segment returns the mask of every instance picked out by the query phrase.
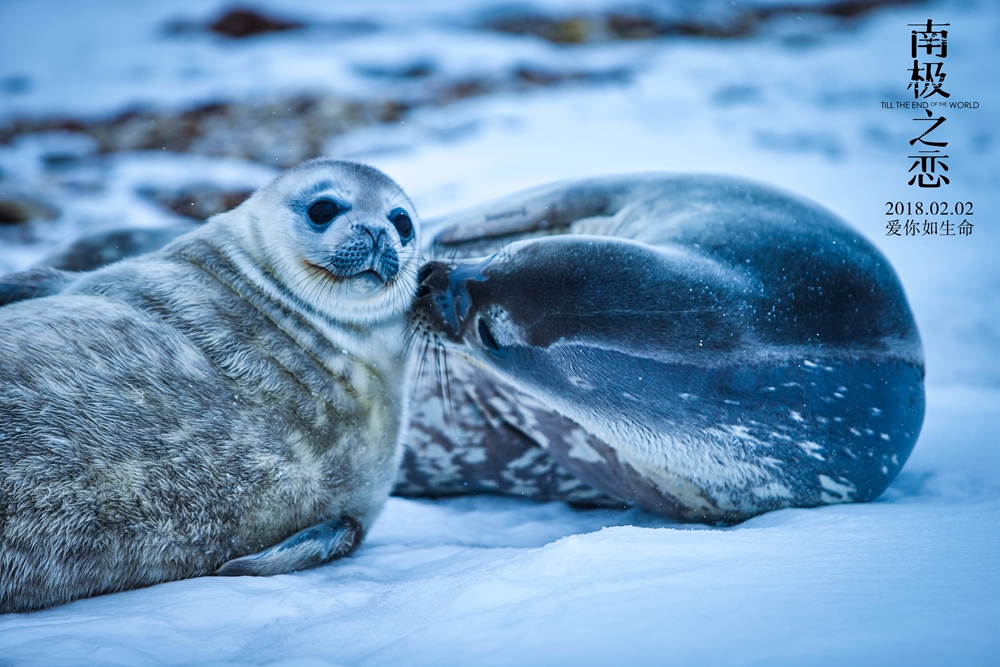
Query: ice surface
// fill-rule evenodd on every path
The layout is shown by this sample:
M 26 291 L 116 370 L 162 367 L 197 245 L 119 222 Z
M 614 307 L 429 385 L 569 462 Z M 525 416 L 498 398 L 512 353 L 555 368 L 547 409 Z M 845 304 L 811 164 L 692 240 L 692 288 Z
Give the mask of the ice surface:
M 1000 124 L 1000 10 L 994 2 L 957 0 L 880 11 L 849 28 L 797 34 L 793 19 L 748 40 L 669 39 L 562 46 L 534 38 L 471 30 L 481 17 L 501 6 L 482 0 L 422 3 L 258 2 L 255 6 L 318 24 L 306 30 L 230 42 L 203 34 L 167 35 L 167 21 L 212 19 L 227 2 L 39 2 L 0 4 L 0 118 L 31 116 L 101 117 L 132 108 L 181 109 L 206 102 L 322 91 L 353 98 L 380 99 L 409 84 L 363 74 L 365 69 L 432 61 L 442 77 L 488 76 L 525 63 L 554 70 L 628 68 L 626 82 L 501 92 L 414 110 L 399 123 L 367 126 L 331 140 L 326 150 L 370 162 L 400 181 L 426 218 L 543 182 L 609 173 L 660 170 L 725 172 L 764 180 L 814 199 L 851 221 L 879 246 L 900 273 L 922 332 L 928 369 L 928 409 L 922 437 L 897 482 L 875 503 L 773 512 L 727 530 L 672 524 L 640 512 L 586 511 L 489 497 L 425 502 L 393 498 L 357 554 L 344 561 L 301 573 L 262 579 L 201 578 L 86 600 L 43 612 L 0 617 L 0 665 L 509 665 L 706 664 L 719 665 L 988 665 L 1000 663 L 1000 437 L 1000 265 L 997 261 L 1000 180 L 997 135 Z M 61 135 L 25 137 L 0 149 L 0 192 L 43 191 L 63 212 L 29 240 L 0 239 L 0 271 L 23 269 L 81 232 L 124 225 L 163 226 L 177 220 L 136 194 L 143 187 L 205 182 L 256 188 L 276 171 L 247 161 L 156 151 L 93 156 L 91 146 Z M 929 18 L 952 23 L 948 78 L 953 98 L 980 102 L 977 110 L 947 110 L 953 182 L 942 195 L 949 201 L 975 201 L 973 237 L 886 238 L 885 202 L 922 198 L 905 184 L 911 112 L 880 109 L 880 101 L 907 100 L 908 24 Z M 552 16 L 617 7 L 612 2 L 547 0 L 518 6 Z M 52 150 L 87 155 L 82 167 L 61 176 L 42 167 Z M 329 29 L 336 21 L 369 19 L 378 29 L 351 37 Z

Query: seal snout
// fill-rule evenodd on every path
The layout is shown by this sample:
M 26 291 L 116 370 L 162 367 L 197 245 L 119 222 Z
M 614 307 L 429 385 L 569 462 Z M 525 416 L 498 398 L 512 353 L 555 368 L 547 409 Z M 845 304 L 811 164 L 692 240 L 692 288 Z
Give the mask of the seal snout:
M 461 344 L 463 335 L 471 318 L 472 300 L 468 290 L 468 281 L 482 281 L 486 279 L 480 271 L 482 265 L 470 266 L 457 266 L 437 261 L 433 261 L 424 265 L 418 273 L 418 287 L 413 307 L 414 316 L 425 320 L 436 333 L 443 334 L 453 342 Z
M 339 278 L 352 278 L 366 273 L 375 276 L 384 283 L 391 281 L 399 272 L 399 257 L 386 230 L 364 226 L 356 228 L 352 239 L 338 246 L 330 256 L 325 265 L 330 272 Z

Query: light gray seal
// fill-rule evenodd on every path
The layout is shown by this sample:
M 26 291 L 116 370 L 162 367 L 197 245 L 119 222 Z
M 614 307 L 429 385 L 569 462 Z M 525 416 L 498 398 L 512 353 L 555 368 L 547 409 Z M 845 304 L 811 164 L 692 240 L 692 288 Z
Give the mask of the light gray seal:
M 586 180 L 537 188 L 428 224 L 434 261 L 422 268 L 412 319 L 426 342 L 409 437 L 397 494 L 435 496 L 471 490 L 584 502 L 625 501 L 676 519 L 729 524 L 775 508 L 870 500 L 878 496 L 900 471 L 919 434 L 924 412 L 923 361 L 919 336 L 901 285 L 886 259 L 856 231 L 821 207 L 763 185 L 729 177 L 651 174 Z
M 381 508 L 395 481 L 407 390 L 406 314 L 416 286 L 419 245 L 416 211 L 401 189 L 379 170 L 350 162 L 315 160 L 284 173 L 240 206 L 156 252 L 79 275 L 44 268 L 0 280 L 0 376 L 0 612 L 28 611 L 93 595 L 205 574 L 274 574 L 312 566 L 352 552 Z

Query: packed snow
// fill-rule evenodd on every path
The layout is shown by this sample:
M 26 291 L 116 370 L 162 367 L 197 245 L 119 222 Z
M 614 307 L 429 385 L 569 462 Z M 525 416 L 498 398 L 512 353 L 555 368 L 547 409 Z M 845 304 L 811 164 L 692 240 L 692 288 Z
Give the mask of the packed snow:
M 927 363 L 927 414 L 921 438 L 897 481 L 874 503 L 776 511 L 726 529 L 679 524 L 639 511 L 587 510 L 487 496 L 425 501 L 392 498 L 360 549 L 352 557 L 314 570 L 266 578 L 198 578 L 84 600 L 41 612 L 0 617 L 0 665 L 846 665 L 1000 664 L 1000 264 L 997 260 L 1000 194 L 1000 6 L 988 0 L 954 0 L 884 8 L 847 23 L 790 14 L 746 38 L 677 37 L 564 44 L 482 28 L 486 19 L 512 6 L 486 1 L 332 3 L 309 0 L 255 2 L 260 11 L 308 24 L 304 29 L 229 41 L 197 28 L 230 6 L 220 2 L 11 0 L 0 4 L 0 123 L 26 118 L 102 119 L 135 109 L 168 113 L 220 101 L 279 100 L 306 92 L 374 102 L 394 96 L 417 101 L 399 120 L 362 124 L 325 141 L 324 152 L 372 163 L 402 184 L 425 219 L 541 183 L 593 175 L 654 170 L 728 173 L 762 180 L 813 199 L 849 220 L 881 249 L 899 273 L 921 330 Z M 275 166 L 236 157 L 154 150 L 103 153 L 81 134 L 21 134 L 0 148 L 0 196 L 40 196 L 57 213 L 18 232 L 0 229 L 0 272 L 25 269 L 86 232 L 125 226 L 167 227 L 182 221 L 140 192 L 197 183 L 253 189 L 278 173 Z M 883 108 L 879 102 L 909 100 L 909 26 L 929 19 L 950 23 L 947 87 L 955 100 L 979 102 L 979 109 L 945 109 L 951 184 L 937 192 L 907 187 L 915 111 Z M 972 236 L 886 236 L 886 201 L 973 201 Z M 556 17 L 644 7 L 603 1 L 533 0 L 513 9 Z M 594 74 L 525 90 L 503 83 L 503 73 L 518 69 Z M 794 3 L 671 1 L 655 5 L 668 14 Z M 435 100 L 426 87 L 468 80 L 494 81 L 482 94 Z M 422 66 L 434 72 L 427 83 L 390 74 Z

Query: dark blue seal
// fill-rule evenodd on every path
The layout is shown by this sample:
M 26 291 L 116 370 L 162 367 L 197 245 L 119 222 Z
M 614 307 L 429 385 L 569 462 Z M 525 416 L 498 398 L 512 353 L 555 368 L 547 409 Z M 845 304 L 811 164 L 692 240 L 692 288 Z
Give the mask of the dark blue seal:
M 735 522 L 774 508 L 872 500 L 896 477 L 917 439 L 924 415 L 924 371 L 920 339 L 902 287 L 885 257 L 857 231 L 820 206 L 772 188 L 730 177 L 650 174 L 562 183 L 535 189 L 430 224 L 433 261 L 425 266 L 411 318 L 430 361 L 421 365 L 408 447 L 397 492 L 413 495 L 439 495 L 474 490 L 581 502 L 634 503 L 667 516 L 703 522 Z

